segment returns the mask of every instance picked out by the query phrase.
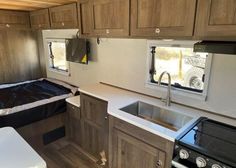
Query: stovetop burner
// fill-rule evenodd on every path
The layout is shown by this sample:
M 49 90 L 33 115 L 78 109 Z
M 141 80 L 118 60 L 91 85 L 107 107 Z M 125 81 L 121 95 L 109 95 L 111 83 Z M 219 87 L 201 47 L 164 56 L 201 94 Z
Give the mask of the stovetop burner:
M 236 167 L 236 127 L 231 126 L 209 119 L 205 118 L 201 118 L 196 124 L 183 135 L 176 140 L 176 144 L 185 147 L 189 150 L 191 155 L 191 150 L 196 152 L 207 157 L 213 159 L 218 162 L 223 163 L 229 166 Z M 198 156 L 193 156 L 196 157 Z

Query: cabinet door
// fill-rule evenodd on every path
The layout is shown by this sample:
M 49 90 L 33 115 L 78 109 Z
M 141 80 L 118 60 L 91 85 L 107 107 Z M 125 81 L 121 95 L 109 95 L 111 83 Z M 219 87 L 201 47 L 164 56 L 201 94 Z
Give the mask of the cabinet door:
M 79 0 L 77 5 L 78 11 L 78 15 L 80 22 L 79 21 L 80 25 L 80 33 L 83 35 L 90 35 L 91 33 L 91 12 L 90 8 L 91 10 L 90 1 L 88 0 Z
M 198 0 L 198 6 L 196 24 L 196 30 L 195 35 L 201 37 L 229 37 L 236 36 L 236 14 L 235 16 L 236 10 L 236 1 L 234 0 Z
M 31 24 L 31 28 L 36 29 L 46 29 L 50 28 L 49 12 L 49 10 L 47 9 L 42 9 L 44 10 L 39 10 L 30 12 L 30 18 Z
M 78 28 L 77 8 L 76 3 L 72 3 L 74 4 L 71 4 L 55 7 L 49 9 L 50 14 L 51 26 L 53 28 Z
M 129 34 L 129 0 L 91 0 L 91 9 L 92 15 L 91 13 L 92 21 L 91 25 L 92 27 L 92 32 L 94 35 L 101 36 L 109 36 L 113 37 L 118 36 L 128 36 Z
M 26 29 L 30 28 L 30 23 L 29 12 L 20 12 L 14 11 L 0 10 L 0 28 L 15 28 Z
M 192 36 L 193 34 L 194 21 L 196 4 L 196 0 L 131 0 L 131 36 L 143 36 L 176 37 L 185 37 Z
M 104 151 L 107 158 L 108 148 L 108 128 L 109 130 L 107 111 L 107 102 L 84 94 L 81 94 L 81 117 L 82 139 L 82 143 L 81 147 L 87 152 L 92 155 L 99 160 L 99 159 L 101 159 L 100 153 Z
M 133 137 L 129 135 L 115 129 L 113 133 L 113 143 L 114 141 L 113 150 L 113 168 L 163 168 L 165 167 L 164 162 L 165 164 L 165 153 L 154 147 L 148 144 L 144 143 L 144 142 Z
M 73 105 L 69 103 L 67 103 L 67 112 L 66 129 L 66 133 L 68 138 L 73 141 L 79 145 L 81 145 L 82 141 L 81 130 L 81 113 L 80 108 Z

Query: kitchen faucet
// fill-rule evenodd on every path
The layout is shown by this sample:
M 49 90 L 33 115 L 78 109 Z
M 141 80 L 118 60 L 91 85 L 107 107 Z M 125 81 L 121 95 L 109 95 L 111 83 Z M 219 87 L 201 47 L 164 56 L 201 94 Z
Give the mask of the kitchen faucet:
M 171 104 L 171 92 L 170 94 L 171 90 L 171 78 L 170 73 L 166 72 L 168 71 L 163 71 L 165 72 L 162 72 L 159 78 L 158 82 L 158 86 L 162 85 L 161 84 L 161 82 L 163 75 L 167 74 L 168 76 L 168 86 L 167 95 L 166 99 L 163 99 L 163 100 L 166 104 L 166 106 L 170 106 Z

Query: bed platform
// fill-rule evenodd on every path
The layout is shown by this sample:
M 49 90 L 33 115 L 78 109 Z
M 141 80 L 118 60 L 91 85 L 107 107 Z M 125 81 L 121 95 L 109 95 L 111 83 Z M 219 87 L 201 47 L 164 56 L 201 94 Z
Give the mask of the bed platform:
M 65 99 L 74 95 L 78 95 L 78 88 L 70 85 L 63 82 L 51 79 L 40 79 L 38 80 L 28 81 L 14 84 L 0 85 L 0 127 L 10 126 L 15 128 L 31 145 L 36 146 L 40 146 L 45 145 L 65 135 L 66 103 Z

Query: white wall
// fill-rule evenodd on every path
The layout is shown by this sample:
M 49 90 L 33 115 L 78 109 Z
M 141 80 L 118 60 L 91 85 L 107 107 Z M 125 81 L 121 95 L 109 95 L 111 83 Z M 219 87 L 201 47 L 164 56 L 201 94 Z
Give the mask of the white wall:
M 147 40 L 141 39 L 101 39 L 101 45 L 96 45 L 96 39 L 91 39 L 92 61 L 89 62 L 89 65 L 85 65 L 73 63 L 70 63 L 71 76 L 69 77 L 58 74 L 47 70 L 47 76 L 66 81 L 79 86 L 95 83 L 103 82 L 154 96 L 159 97 L 163 95 L 160 91 L 151 89 L 146 87 L 147 69 Z M 193 99 L 190 97 L 186 97 L 172 96 L 174 101 L 198 108 L 229 116 L 236 118 L 236 64 L 236 55 L 213 55 L 212 67 L 207 99 L 206 101 Z M 76 30 L 68 30 L 66 31 L 60 30 L 54 31 L 43 31 L 44 47 L 47 47 L 45 43 L 46 38 L 68 38 L 76 34 Z M 46 49 L 41 54 L 48 53 Z

